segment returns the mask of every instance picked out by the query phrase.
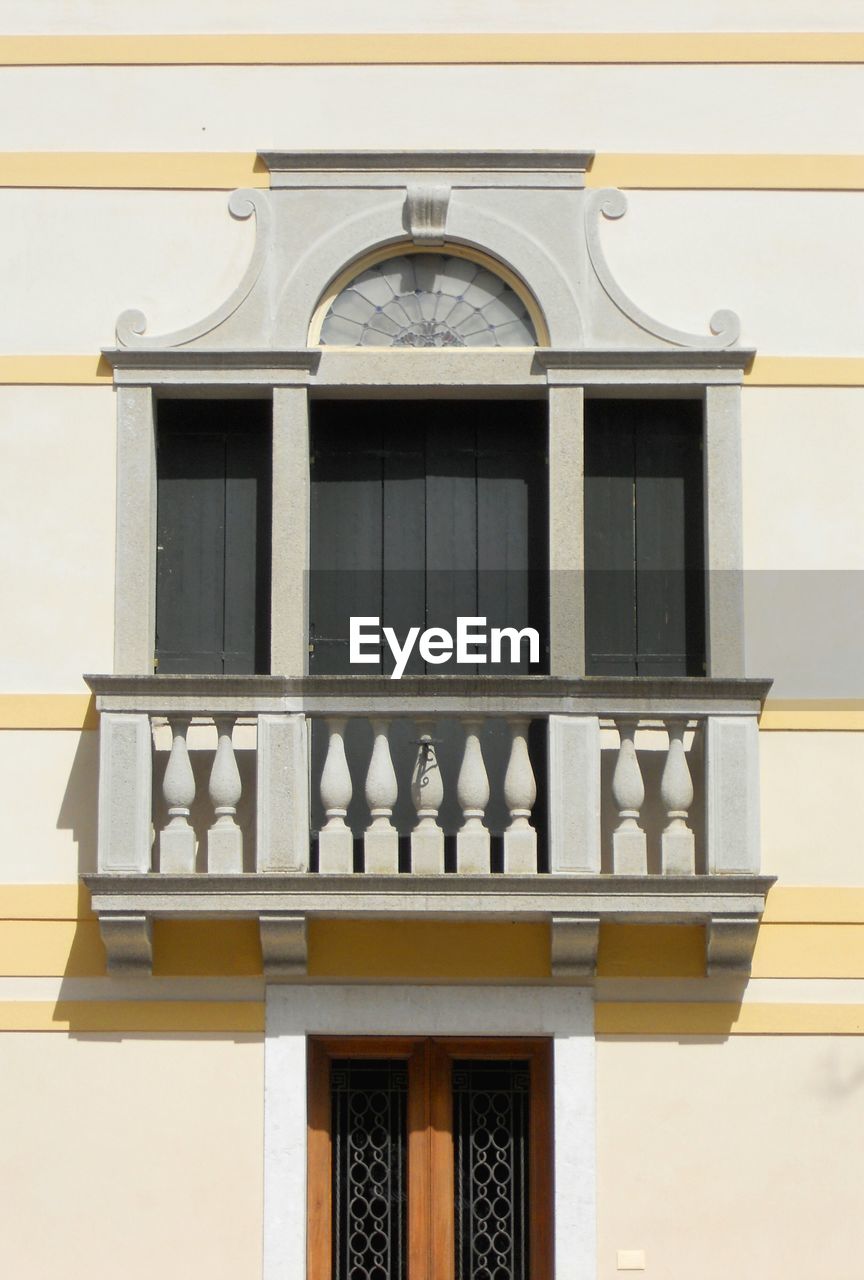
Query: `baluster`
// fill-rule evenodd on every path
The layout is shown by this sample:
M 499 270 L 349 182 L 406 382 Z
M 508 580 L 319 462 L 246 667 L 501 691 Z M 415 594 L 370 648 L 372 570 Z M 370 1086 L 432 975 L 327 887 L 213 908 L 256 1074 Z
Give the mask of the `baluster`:
M 695 843 L 694 834 L 687 824 L 688 813 L 693 801 L 694 791 L 684 746 L 684 737 L 687 719 L 667 719 L 666 723 L 669 739 L 669 746 L 661 781 L 661 796 L 667 816 L 667 824 L 661 836 L 661 860 L 663 873 L 667 875 L 695 875 Z
M 512 718 L 508 720 L 511 730 L 511 750 L 504 783 L 504 796 L 511 820 L 504 834 L 504 871 L 508 873 L 532 873 L 537 871 L 537 835 L 529 820 L 537 795 L 536 783 L 529 753 L 527 735 L 530 722 L 527 718 Z
M 612 792 L 620 821 L 613 834 L 613 869 L 616 874 L 629 875 L 643 875 L 647 873 L 647 845 L 645 833 L 639 825 L 639 815 L 644 799 L 644 785 L 635 747 L 637 719 L 622 718 L 615 721 L 619 733 L 620 745 L 612 782 Z
M 398 795 L 398 785 L 391 758 L 387 720 L 372 719 L 374 742 L 366 779 L 365 794 L 370 813 L 371 821 L 364 834 L 364 865 L 366 873 L 379 874 L 392 874 L 398 872 L 398 832 L 390 820 Z
M 464 822 L 457 834 L 457 872 L 464 874 L 486 873 L 490 871 L 490 834 L 483 821 L 490 794 L 489 783 L 479 738 L 483 720 L 464 720 L 463 724 L 466 736 L 463 758 L 457 783 L 457 798 L 463 814 Z
M 160 871 L 164 873 L 189 874 L 195 872 L 196 846 L 195 833 L 188 821 L 196 790 L 194 775 L 189 757 L 186 735 L 190 724 L 190 716 L 168 718 L 172 734 L 172 745 L 163 780 L 163 794 L 168 810 L 168 821 L 161 831 L 159 839 L 159 857 Z
M 216 819 L 209 829 L 207 843 L 207 870 L 212 873 L 240 873 L 243 869 L 243 843 L 242 832 L 236 822 L 235 817 L 242 790 L 233 743 L 234 716 L 214 716 L 218 739 L 209 782 L 209 793 Z
M 435 721 L 417 721 L 416 725 L 420 739 L 411 781 L 411 797 L 417 813 L 417 823 L 411 834 L 411 868 L 413 873 L 420 875 L 444 874 L 444 833 L 437 820 L 444 793 L 443 782 L 432 736 Z
M 326 722 L 329 736 L 328 750 L 320 781 L 320 796 L 327 820 L 318 837 L 318 858 L 319 872 L 331 874 L 350 874 L 353 870 L 353 835 L 345 820 L 353 793 L 350 773 L 347 762 L 344 741 L 345 719 L 328 718 Z

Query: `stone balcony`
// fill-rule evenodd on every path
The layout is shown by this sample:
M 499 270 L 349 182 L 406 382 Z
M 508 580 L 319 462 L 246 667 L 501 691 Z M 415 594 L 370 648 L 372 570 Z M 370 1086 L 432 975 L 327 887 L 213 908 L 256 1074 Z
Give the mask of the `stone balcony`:
M 758 721 L 769 681 L 681 678 L 421 677 L 394 681 L 379 677 L 91 676 L 100 717 L 98 874 L 86 876 L 113 972 L 146 972 L 150 969 L 154 918 L 258 918 L 265 974 L 272 978 L 302 978 L 306 967 L 306 922 L 310 917 L 541 920 L 549 923 L 553 977 L 584 981 L 593 975 L 602 920 L 705 925 L 707 972 L 746 972 L 770 879 L 760 875 Z

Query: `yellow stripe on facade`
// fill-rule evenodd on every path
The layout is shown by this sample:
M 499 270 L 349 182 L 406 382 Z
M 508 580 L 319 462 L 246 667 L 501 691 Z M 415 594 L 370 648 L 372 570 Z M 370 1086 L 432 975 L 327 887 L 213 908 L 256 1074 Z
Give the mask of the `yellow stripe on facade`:
M 111 386 L 113 377 L 110 365 L 98 354 L 78 355 L 22 354 L 18 355 L 0 355 L 0 385 L 78 385 L 89 386 L 100 385 Z
M 88 694 L 7 694 L 0 694 L 0 729 L 21 730 L 61 729 L 88 730 L 98 729 L 98 714 L 95 708 L 95 698 Z
M 846 64 L 864 61 L 864 32 L 818 32 L 606 33 L 557 32 L 539 33 L 389 33 L 112 35 L 11 35 L 0 40 L 0 66 L 132 65 L 367 65 L 506 64 L 510 65 L 645 64 L 695 63 L 700 64 Z
M 788 356 L 757 356 L 744 376 L 744 387 L 864 387 L 864 357 Z M 110 386 L 112 381 L 111 367 L 99 355 L 56 355 L 44 354 L 0 355 L 0 385 L 55 385 Z
M 600 1035 L 657 1036 L 799 1035 L 864 1035 L 864 1005 L 831 1004 L 733 1003 L 602 1002 L 595 1005 L 595 1034 Z
M 95 920 L 91 909 L 89 891 L 82 884 L 0 884 L 0 921 L 13 920 Z
M 56 1002 L 26 1001 L 0 1001 L 0 1031 L 36 1032 L 55 1031 L 70 1033 L 192 1033 L 263 1034 L 265 1019 L 264 1005 L 259 1001 L 151 1001 L 61 1001 Z
M 269 188 L 269 173 L 255 153 L 163 152 L 23 152 L 0 152 L 0 187 L 180 190 L 232 190 L 238 187 Z M 633 189 L 864 190 L 864 155 L 603 153 L 596 156 L 586 178 L 588 187 L 618 186 Z
M 757 356 L 744 376 L 744 385 L 768 387 L 775 386 L 842 386 L 859 387 L 864 386 L 864 357 L 796 356 Z
M 834 700 L 768 700 L 759 721 L 759 728 L 766 731 L 791 730 L 842 731 L 864 731 L 864 699 Z
M 823 886 L 790 886 L 775 884 L 769 892 L 762 920 L 763 924 L 790 923 L 818 923 L 822 924 L 841 923 L 864 924 L 864 888 Z

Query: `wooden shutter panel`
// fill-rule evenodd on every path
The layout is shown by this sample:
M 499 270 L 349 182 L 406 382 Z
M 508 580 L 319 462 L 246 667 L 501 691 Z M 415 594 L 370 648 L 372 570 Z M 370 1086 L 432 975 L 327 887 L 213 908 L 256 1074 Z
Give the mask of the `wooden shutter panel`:
M 705 620 L 701 404 L 693 401 L 592 400 L 586 403 L 585 440 L 585 542 L 586 668 L 589 674 L 696 675 L 704 674 Z
M 263 401 L 160 401 L 157 422 L 157 624 L 156 653 L 159 670 L 164 673 L 245 674 L 269 670 L 270 483 L 270 405 Z
M 312 672 L 348 673 L 348 628 L 350 616 L 378 616 L 403 639 L 409 626 L 440 626 L 454 633 L 458 616 L 486 616 L 489 626 L 535 627 L 546 642 L 547 592 L 546 451 L 545 407 L 541 402 L 363 401 L 318 403 L 313 406 L 311 581 Z M 530 670 L 526 658 L 519 663 L 477 667 L 480 674 Z M 424 664 L 414 650 L 405 674 L 424 674 Z M 430 673 L 467 672 L 452 662 L 429 667 Z M 391 670 L 390 653 L 384 653 L 381 670 Z M 546 652 L 533 670 L 545 670 Z

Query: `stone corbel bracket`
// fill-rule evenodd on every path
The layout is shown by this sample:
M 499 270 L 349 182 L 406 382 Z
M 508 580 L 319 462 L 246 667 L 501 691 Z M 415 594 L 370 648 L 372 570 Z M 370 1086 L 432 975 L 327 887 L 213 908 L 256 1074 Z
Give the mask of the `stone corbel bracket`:
M 281 913 L 262 913 L 259 919 L 259 927 L 264 975 L 268 980 L 297 978 L 306 976 L 308 955 L 307 926 L 306 916 Z
M 743 916 L 725 916 L 717 915 L 711 917 L 706 925 L 706 968 L 709 976 L 726 974 L 747 976 L 750 972 L 753 952 L 759 927 L 759 917 L 755 915 Z
M 122 913 L 100 912 L 99 917 L 100 932 L 106 952 L 108 974 L 112 976 L 149 976 L 152 972 L 152 918 L 144 913 Z
M 600 932 L 600 917 L 587 915 L 563 915 L 552 917 L 550 923 L 550 948 L 551 970 L 553 978 L 590 978 L 595 976 Z
M 443 246 L 445 239 L 446 222 L 451 192 L 451 188 L 446 185 L 408 186 L 405 202 L 405 225 L 414 244 L 422 246 Z

